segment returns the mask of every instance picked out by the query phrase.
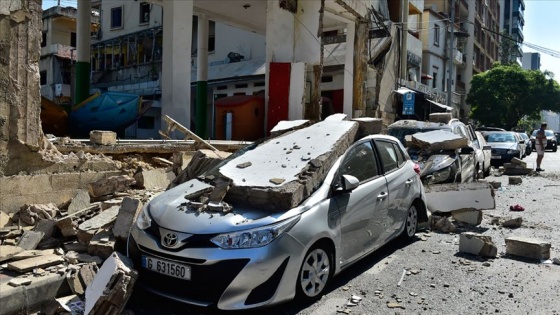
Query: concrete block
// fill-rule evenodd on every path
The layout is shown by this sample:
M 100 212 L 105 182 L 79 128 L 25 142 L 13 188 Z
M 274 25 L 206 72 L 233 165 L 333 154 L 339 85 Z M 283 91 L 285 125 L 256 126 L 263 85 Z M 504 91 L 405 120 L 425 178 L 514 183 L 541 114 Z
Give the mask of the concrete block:
M 0 283 L 0 314 L 33 314 L 40 311 L 44 311 L 48 303 L 54 300 L 57 296 L 69 294 L 70 292 L 63 275 L 53 273 L 49 273 L 41 277 L 34 277 L 31 283 L 25 286 L 14 287 L 5 282 Z
M 382 133 L 382 127 L 383 129 L 382 120 L 379 118 L 363 117 L 359 118 L 354 118 L 350 120 L 358 122 L 359 126 L 358 131 L 358 138 L 361 138 L 367 136 L 367 135 L 378 134 Z
M 89 193 L 91 197 L 98 197 L 103 196 L 110 195 L 116 192 L 122 192 L 128 190 L 130 186 L 136 184 L 136 181 L 128 175 L 120 175 L 118 176 L 112 176 L 108 178 L 104 178 L 96 181 L 90 184 L 88 188 Z
M 6 261 L 10 259 L 17 254 L 22 252 L 25 250 L 22 248 L 17 246 L 5 245 L 0 245 L 0 263 Z
M 70 204 L 68 207 L 68 213 L 69 215 L 75 213 L 88 207 L 91 205 L 89 192 L 86 190 L 81 189 L 76 191 L 76 193 L 72 199 Z
M 104 262 L 102 258 L 98 256 L 94 256 L 86 253 L 80 253 L 73 251 L 68 251 L 64 256 L 67 261 L 72 264 L 85 263 L 95 263 L 96 265 L 100 265 Z
M 456 230 L 456 226 L 452 223 L 449 220 L 446 216 L 440 217 L 434 216 L 432 217 L 433 223 L 433 230 L 442 232 L 443 233 L 454 233 Z
M 216 165 L 231 154 L 227 152 L 215 152 L 211 150 L 202 149 L 195 152 L 191 158 L 188 164 L 177 176 L 170 184 L 167 189 L 174 187 L 189 180 L 197 177 L 205 171 Z
M 75 252 L 87 252 L 87 244 L 76 242 L 71 242 L 73 243 L 69 243 L 63 244 L 63 247 L 66 252 L 74 251 Z
M 431 122 L 435 122 L 448 123 L 452 118 L 452 114 L 450 113 L 432 113 L 430 114 L 429 115 L 429 121 Z
M 492 241 L 491 237 L 471 232 L 465 232 L 460 235 L 459 247 L 459 251 L 465 253 L 486 257 L 494 258 L 497 254 L 497 247 Z
M 518 218 L 508 218 L 503 221 L 502 224 L 503 227 L 512 228 L 517 228 L 521 227 L 523 220 L 521 217 L 516 217 Z
M 43 238 L 45 234 L 43 232 L 33 231 L 25 231 L 19 241 L 17 245 L 25 250 L 32 250 L 36 248 Z
M 517 176 L 509 176 L 508 181 L 509 179 L 509 184 L 512 185 L 518 185 L 522 183 L 522 178 Z
M 12 220 L 11 220 L 10 216 L 2 211 L 0 211 L 0 228 L 2 228 L 6 226 L 8 226 L 12 224 Z
M 108 258 L 115 249 L 116 238 L 112 234 L 112 232 L 108 230 L 104 230 L 95 234 L 90 241 L 88 245 L 88 254 L 101 257 L 103 259 Z
M 550 258 L 550 252 L 551 244 L 547 242 L 536 239 L 518 236 L 510 236 L 505 239 L 506 247 L 506 254 L 533 259 L 545 260 Z
M 483 215 L 481 210 L 456 210 L 458 211 L 453 211 L 451 212 L 452 216 L 456 221 L 464 223 L 475 226 L 477 226 L 481 224 Z
M 97 229 L 93 229 L 89 230 L 77 230 L 77 232 L 76 236 L 79 242 L 84 244 L 88 244 L 93 237 L 97 231 Z
M 86 288 L 85 297 L 85 309 L 84 314 L 97 315 L 117 315 L 121 313 L 133 290 L 133 287 L 138 277 L 138 273 L 133 268 L 132 262 L 126 257 L 116 252 L 114 252 L 103 264 L 97 273 L 91 284 Z
M 8 263 L 8 269 L 20 272 L 21 273 L 29 272 L 35 268 L 43 268 L 51 266 L 60 264 L 60 263 L 64 262 L 64 258 L 60 256 L 52 254 L 54 255 L 47 255 L 35 257 L 13 262 Z
M 28 277 L 16 277 L 18 278 L 13 278 L 7 283 L 12 286 L 14 286 L 13 287 L 24 286 L 28 285 L 32 283 L 32 279 Z
M 44 237 L 47 238 L 52 236 L 57 222 L 53 219 L 39 219 L 34 228 L 33 231 L 40 232 L 44 233 Z
M 77 228 L 81 231 L 96 230 L 109 225 L 115 221 L 117 217 L 120 207 L 116 206 L 101 212 L 92 218 L 80 224 Z
M 424 150 L 434 151 L 445 150 L 452 150 L 462 148 L 468 146 L 468 139 L 462 136 L 457 135 L 451 132 L 441 130 L 432 131 L 419 133 L 412 135 L 412 142 L 414 146 L 420 148 Z
M 90 132 L 90 141 L 92 144 L 103 145 L 112 145 L 116 144 L 117 136 L 118 135 L 114 132 L 110 131 L 93 130 L 91 131 Z
M 125 197 L 123 200 L 119 210 L 118 215 L 112 230 L 114 235 L 118 239 L 125 240 L 128 236 L 132 225 L 136 216 L 139 212 L 142 209 L 143 205 L 141 201 L 137 199 Z
M 175 176 L 172 172 L 168 172 L 164 169 L 159 168 L 155 169 L 147 170 L 141 168 L 134 174 L 134 178 L 137 186 L 147 190 L 165 190 L 173 180 Z
M 515 158 L 515 157 L 511 160 L 511 164 L 513 164 L 521 167 L 522 168 L 527 168 L 527 163 L 518 158 Z
M 68 273 L 66 277 L 67 282 L 73 294 L 82 296 L 85 292 L 85 287 L 80 280 L 78 273 L 78 272 L 73 271 L 75 272 Z
M 173 159 L 173 164 L 172 168 L 175 175 L 179 175 L 184 168 L 189 164 L 195 152 L 175 151 L 173 154 L 172 161 Z

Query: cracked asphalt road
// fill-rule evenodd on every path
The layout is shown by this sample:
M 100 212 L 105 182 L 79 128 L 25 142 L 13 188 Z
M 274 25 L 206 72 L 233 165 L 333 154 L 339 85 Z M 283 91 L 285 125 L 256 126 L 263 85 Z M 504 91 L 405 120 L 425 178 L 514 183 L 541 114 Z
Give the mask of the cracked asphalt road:
M 529 314 L 560 314 L 560 265 L 552 264 L 505 255 L 505 238 L 513 235 L 535 238 L 552 243 L 551 258 L 560 258 L 560 153 L 547 152 L 542 166 L 546 171 L 534 176 L 523 176 L 521 185 L 508 185 L 508 176 L 490 176 L 485 180 L 501 182 L 502 187 L 496 191 L 496 209 L 484 211 L 483 221 L 478 227 L 459 225 L 456 234 L 445 234 L 427 231 L 418 233 L 416 240 L 409 244 L 392 242 L 349 268 L 331 281 L 323 297 L 313 302 L 294 301 L 264 309 L 234 312 L 221 312 L 197 308 L 155 297 L 138 290 L 134 293 L 127 306 L 128 311 L 135 314 L 252 314 L 283 315 L 287 314 L 310 315 L 341 314 Z M 491 236 L 498 249 L 498 258 L 486 259 L 459 252 L 459 233 L 469 231 Z M 523 221 L 521 228 L 511 229 L 491 224 L 492 217 L 521 217 Z M 521 204 L 526 210 L 521 212 L 510 212 L 509 205 Z M 353 294 L 363 299 L 354 306 L 347 306 Z M 525 159 L 529 167 L 534 167 L 535 153 Z

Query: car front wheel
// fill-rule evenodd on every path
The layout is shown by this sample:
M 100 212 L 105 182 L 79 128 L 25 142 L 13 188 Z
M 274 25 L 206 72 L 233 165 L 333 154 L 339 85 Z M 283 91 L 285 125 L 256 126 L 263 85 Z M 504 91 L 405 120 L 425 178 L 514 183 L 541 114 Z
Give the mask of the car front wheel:
M 306 254 L 301 267 L 298 278 L 297 293 L 298 297 L 303 298 L 314 298 L 319 296 L 324 290 L 330 278 L 332 261 L 331 256 L 327 251 L 320 246 L 314 246 Z

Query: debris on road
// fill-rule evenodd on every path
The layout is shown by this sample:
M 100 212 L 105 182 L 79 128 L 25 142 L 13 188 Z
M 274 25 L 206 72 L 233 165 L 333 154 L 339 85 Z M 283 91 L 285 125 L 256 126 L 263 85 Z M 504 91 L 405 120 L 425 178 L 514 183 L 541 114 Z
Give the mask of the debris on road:
M 459 247 L 459 251 L 465 253 L 476 255 L 478 256 L 495 258 L 497 255 L 497 247 L 493 242 L 491 237 L 484 235 L 471 232 L 465 232 L 460 235 Z
M 481 224 L 483 215 L 481 210 L 472 210 L 469 209 L 465 210 L 456 210 L 451 212 L 453 219 L 459 222 L 468 224 L 473 226 L 477 226 Z
M 468 183 L 454 183 L 444 184 L 426 185 L 425 188 L 428 209 L 433 213 L 440 212 L 450 212 L 460 210 L 486 210 L 495 209 L 495 196 L 494 189 L 487 181 L 479 181 Z
M 505 237 L 506 249 L 506 254 L 516 256 L 528 258 L 532 259 L 545 260 L 550 258 L 550 253 L 551 243 L 536 239 L 519 236 L 511 236 L 506 238 Z

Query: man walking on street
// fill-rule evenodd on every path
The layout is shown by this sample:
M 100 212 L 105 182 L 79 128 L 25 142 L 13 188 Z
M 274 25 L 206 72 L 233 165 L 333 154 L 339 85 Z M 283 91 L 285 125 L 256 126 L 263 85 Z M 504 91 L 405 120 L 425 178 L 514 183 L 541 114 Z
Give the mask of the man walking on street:
M 544 122 L 543 121 L 540 128 L 537 132 L 535 138 L 535 147 L 537 154 L 536 163 L 537 165 L 536 170 L 537 172 L 544 171 L 544 169 L 541 169 L 541 163 L 544 156 L 545 148 L 547 143 L 547 139 L 545 133 L 546 128 L 548 123 Z

